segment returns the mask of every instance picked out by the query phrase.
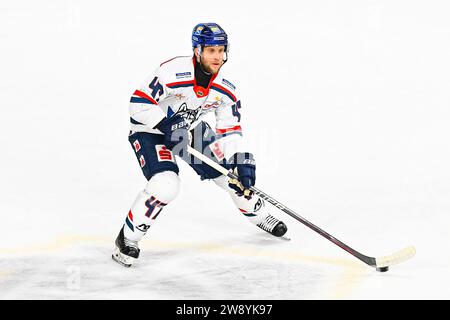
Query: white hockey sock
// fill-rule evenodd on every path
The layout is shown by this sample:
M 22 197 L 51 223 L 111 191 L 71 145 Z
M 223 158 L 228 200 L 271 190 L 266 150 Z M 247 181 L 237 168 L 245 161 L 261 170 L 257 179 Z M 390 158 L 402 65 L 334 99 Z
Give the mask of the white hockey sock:
M 268 210 L 263 199 L 256 195 L 255 195 L 249 200 L 242 196 L 236 195 L 235 190 L 228 186 L 228 177 L 222 176 L 215 179 L 214 178 L 214 182 L 223 189 L 228 192 L 236 206 L 240 211 L 252 224 L 256 225 L 265 219 L 269 214 Z
M 149 180 L 145 189 L 139 193 L 131 208 L 126 219 L 124 229 L 124 237 L 133 241 L 139 241 L 146 233 L 160 213 L 164 206 L 176 198 L 179 191 L 179 177 L 175 172 L 169 171 L 165 171 L 156 174 Z
M 153 223 L 163 208 L 166 204 L 160 201 L 156 198 L 145 191 L 141 191 L 138 195 L 129 212 L 125 220 L 124 233 L 125 238 L 133 241 L 137 241 L 141 240 Z

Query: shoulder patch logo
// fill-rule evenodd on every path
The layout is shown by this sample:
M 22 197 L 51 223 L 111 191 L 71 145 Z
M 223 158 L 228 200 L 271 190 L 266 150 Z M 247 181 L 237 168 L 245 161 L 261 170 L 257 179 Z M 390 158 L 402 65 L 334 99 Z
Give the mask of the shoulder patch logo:
M 180 73 L 176 73 L 176 77 L 177 79 L 191 77 L 191 72 L 184 72 Z
M 222 79 L 222 83 L 226 85 L 234 90 L 236 90 L 236 88 L 232 83 L 225 79 Z

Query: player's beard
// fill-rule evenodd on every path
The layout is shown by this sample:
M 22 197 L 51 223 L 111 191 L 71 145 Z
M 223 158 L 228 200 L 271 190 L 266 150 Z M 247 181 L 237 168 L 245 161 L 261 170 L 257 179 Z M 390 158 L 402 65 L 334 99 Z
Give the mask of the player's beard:
M 217 74 L 219 72 L 221 65 L 218 67 L 217 71 L 214 71 L 211 67 L 206 65 L 201 61 L 201 65 L 202 69 L 208 73 L 213 74 Z

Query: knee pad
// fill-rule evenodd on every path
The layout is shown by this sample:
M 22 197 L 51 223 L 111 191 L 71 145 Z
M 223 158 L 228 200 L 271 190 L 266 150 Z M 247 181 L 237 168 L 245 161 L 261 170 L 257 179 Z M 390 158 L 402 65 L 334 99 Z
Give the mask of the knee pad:
M 160 201 L 166 204 L 174 200 L 177 196 L 179 192 L 180 186 L 180 180 L 178 176 L 175 172 L 171 171 L 165 171 L 153 175 L 146 185 L 145 192 L 153 196 Z

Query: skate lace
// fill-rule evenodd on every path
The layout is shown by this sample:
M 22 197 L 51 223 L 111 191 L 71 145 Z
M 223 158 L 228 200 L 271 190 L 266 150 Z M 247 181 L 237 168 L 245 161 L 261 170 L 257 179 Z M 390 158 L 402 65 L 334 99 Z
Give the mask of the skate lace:
M 279 220 L 274 217 L 270 215 L 268 215 L 263 221 L 257 224 L 259 227 L 269 232 L 272 232 L 273 228 L 278 224 Z
M 131 247 L 137 250 L 139 249 L 138 247 L 138 243 L 137 241 L 133 241 L 128 239 L 124 237 L 124 242 L 125 246 L 130 247 Z

